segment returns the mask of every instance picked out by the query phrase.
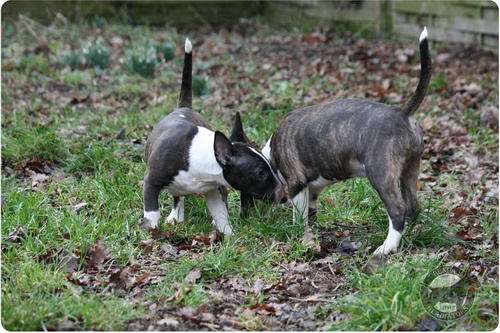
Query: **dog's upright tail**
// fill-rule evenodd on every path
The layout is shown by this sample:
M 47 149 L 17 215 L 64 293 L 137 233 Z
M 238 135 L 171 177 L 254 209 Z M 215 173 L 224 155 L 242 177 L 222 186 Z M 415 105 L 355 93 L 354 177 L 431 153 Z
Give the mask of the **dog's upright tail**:
M 413 115 L 418 108 L 425 97 L 427 92 L 431 77 L 432 73 L 432 62 L 429 50 L 427 29 L 425 27 L 420 36 L 419 45 L 421 61 L 421 72 L 419 82 L 417 87 L 414 93 L 410 99 L 403 105 L 401 109 L 402 113 L 409 117 Z
M 185 45 L 185 53 L 182 77 L 181 89 L 178 101 L 178 108 L 187 108 L 192 109 L 192 45 L 188 38 L 186 38 Z

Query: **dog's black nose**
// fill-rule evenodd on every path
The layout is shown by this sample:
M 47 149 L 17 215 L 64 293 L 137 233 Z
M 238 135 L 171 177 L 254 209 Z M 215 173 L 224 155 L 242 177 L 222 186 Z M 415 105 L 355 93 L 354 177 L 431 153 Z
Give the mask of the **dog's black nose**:
M 286 197 L 282 197 L 280 200 L 280 203 L 283 204 L 287 202 L 288 201 L 288 197 L 284 196 Z

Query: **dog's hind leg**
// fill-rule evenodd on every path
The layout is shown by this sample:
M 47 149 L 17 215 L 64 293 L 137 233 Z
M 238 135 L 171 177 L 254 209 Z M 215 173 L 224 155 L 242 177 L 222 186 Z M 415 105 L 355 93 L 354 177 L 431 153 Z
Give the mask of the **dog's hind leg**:
M 184 196 L 173 196 L 173 205 L 172 210 L 170 214 L 167 218 L 167 221 L 172 224 L 176 221 L 179 222 L 183 222 L 184 220 Z
M 153 185 L 145 181 L 143 189 L 144 205 L 144 217 L 150 220 L 152 228 L 156 227 L 161 216 L 159 209 L 158 198 L 159 200 L 159 195 L 161 187 Z
M 417 185 L 418 177 L 420 170 L 420 157 L 408 162 L 403 171 L 401 176 L 400 181 L 402 196 L 405 202 L 406 208 L 406 216 L 409 221 L 414 221 L 419 215 L 421 210 L 417 195 Z
M 389 231 L 385 241 L 375 252 L 375 254 L 383 254 L 395 253 L 397 250 L 401 240 L 405 222 L 406 212 L 405 203 L 398 189 L 398 181 L 399 175 L 395 172 L 390 172 L 391 168 L 384 168 L 389 171 L 386 173 L 370 173 L 370 168 L 366 165 L 367 176 L 371 184 L 378 194 L 380 198 L 386 207 L 389 219 Z

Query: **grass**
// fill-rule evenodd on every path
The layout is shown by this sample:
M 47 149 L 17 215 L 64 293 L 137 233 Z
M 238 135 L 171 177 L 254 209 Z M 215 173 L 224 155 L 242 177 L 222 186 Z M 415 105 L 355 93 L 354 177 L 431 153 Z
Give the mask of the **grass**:
M 2 142 L 6 145 L 11 148 L 3 152 L 2 156 L 13 164 L 28 160 L 34 157 L 38 157 L 42 159 L 53 161 L 62 161 L 68 155 L 61 142 L 61 138 L 56 132 L 57 127 L 49 126 L 42 127 L 38 126 L 27 126 L 18 124 L 3 130 L 2 133 Z
M 411 327 L 422 318 L 426 317 L 427 313 L 421 301 L 423 291 L 421 284 L 428 275 L 439 267 L 446 266 L 438 256 L 429 256 L 425 252 L 416 256 L 397 259 L 389 265 L 384 265 L 375 274 L 371 275 L 353 267 L 345 271 L 351 286 L 355 291 L 341 302 L 335 303 L 335 310 L 351 314 L 349 319 L 332 326 L 330 330 L 397 331 L 406 330 Z M 494 285 L 484 285 L 479 288 L 475 297 L 477 301 L 468 314 L 472 318 L 466 325 L 465 329 L 470 330 L 474 324 L 474 330 L 485 331 L 491 330 L 491 326 L 478 318 L 477 304 L 482 301 L 493 302 L 490 298 L 499 288 Z M 464 330 L 463 326 L 455 320 L 440 321 L 440 330 Z
M 2 239 L 21 225 L 24 237 L 14 245 L 2 241 L 2 324 L 5 329 L 26 331 L 69 327 L 79 330 L 123 330 L 127 321 L 153 317 L 146 308 L 137 305 L 146 300 L 161 301 L 189 287 L 175 303 L 195 307 L 211 301 L 207 296 L 210 285 L 205 281 L 246 274 L 249 289 L 259 277 L 268 285 L 281 280 L 274 265 L 311 261 L 314 255 L 300 242 L 305 225 L 291 223 L 291 212 L 275 209 L 266 215 L 260 210 L 245 222 L 238 218 L 238 193 L 231 191 L 229 195 L 230 212 L 235 234 L 231 240 L 202 248 L 193 255 L 187 255 L 172 262 L 157 257 L 157 252 L 148 253 L 140 244 L 152 236 L 134 226 L 142 212 L 142 179 L 145 169 L 142 150 L 153 125 L 175 108 L 182 63 L 178 57 L 165 66 L 157 67 L 157 77 L 147 78 L 127 74 L 126 67 L 117 70 L 108 65 L 108 57 L 100 58 L 97 50 L 86 58 L 97 68 L 70 69 L 58 66 L 60 58 L 52 57 L 50 63 L 40 57 L 20 58 L 11 70 L 3 71 L 3 80 L 23 80 L 47 87 L 60 87 L 62 96 L 72 95 L 63 91 L 79 92 L 83 102 L 75 101 L 61 107 L 57 101 L 33 100 L 24 103 L 16 88 L 2 83 Z M 348 319 L 332 326 L 334 330 L 374 330 L 417 329 L 418 321 L 427 314 L 419 301 L 421 277 L 441 262 L 427 252 L 431 247 L 435 252 L 455 245 L 444 233 L 457 231 L 457 226 L 448 226 L 450 202 L 431 187 L 423 186 L 419 194 L 422 207 L 421 217 L 414 226 L 408 226 L 400 248 L 404 255 L 397 257 L 379 273 L 369 276 L 357 267 L 356 260 L 366 261 L 366 252 L 345 262 L 346 290 L 357 290 L 331 304 L 334 310 L 348 314 Z M 312 89 L 328 91 L 341 87 L 313 75 L 304 81 L 274 80 L 265 72 L 261 79 L 251 76 L 261 71 L 258 56 L 229 75 L 239 89 L 248 89 L 248 101 L 224 113 L 206 101 L 217 87 L 201 83 L 199 94 L 205 99 L 195 98 L 194 109 L 201 110 L 214 129 L 228 133 L 231 119 L 238 107 L 247 108 L 243 115 L 244 127 L 249 138 L 261 146 L 267 141 L 281 118 L 291 110 L 302 105 L 302 96 Z M 68 282 L 67 275 L 60 263 L 61 255 L 92 247 L 99 239 L 112 251 L 110 265 L 129 265 L 131 258 L 158 260 L 157 268 L 162 270 L 163 280 L 149 288 L 143 297 L 135 298 L 115 292 L 89 289 Z M 318 219 L 312 226 L 314 231 L 324 228 L 346 232 L 340 225 L 370 227 L 350 234 L 354 240 L 363 242 L 363 249 L 374 249 L 383 242 L 388 228 L 385 208 L 366 179 L 354 179 L 329 187 L 321 197 Z M 161 224 L 161 230 L 173 233 L 172 243 L 191 242 L 193 235 L 207 234 L 214 229 L 208 209 L 202 198 L 186 197 L 186 222 L 178 225 Z M 51 177 L 41 185 L 18 179 L 16 167 L 37 157 L 56 166 L 63 177 Z M 492 131 L 484 129 L 474 113 L 467 117 L 468 132 L 472 134 L 478 148 L 498 145 Z M 118 35 L 129 34 L 133 40 L 156 33 L 148 28 L 110 25 L 109 30 Z M 480 216 L 487 239 L 498 233 L 497 207 L 491 204 L 489 217 Z M 261 317 L 249 317 L 239 314 L 243 326 L 249 329 L 272 329 Z M 11 44 L 6 46 L 6 55 L 19 55 L 22 35 L 13 35 Z M 200 269 L 201 277 L 198 283 L 187 286 L 184 280 L 191 269 Z M 164 192 L 161 197 L 161 211 L 167 214 L 172 204 L 172 198 Z M 481 297 L 498 296 L 498 287 L 487 285 L 480 291 Z M 207 54 L 201 71 L 214 63 L 223 66 L 230 65 Z M 453 176 L 441 175 L 440 182 L 469 191 L 467 187 L 453 183 Z M 120 140 L 108 141 L 123 125 L 127 129 Z M 290 246 L 287 251 L 265 242 L 272 239 Z M 106 97 L 94 103 L 87 97 L 92 93 L 104 93 Z M 151 91 L 165 97 L 158 105 L 151 102 Z M 397 91 L 407 89 L 406 78 L 397 78 Z M 443 76 L 439 76 L 434 89 L 439 89 L 449 81 Z M 264 302 L 264 294 L 251 296 L 250 304 Z M 82 211 L 74 212 L 70 207 L 83 202 L 88 204 Z M 481 317 L 484 307 L 471 309 L 472 316 Z M 55 255 L 51 263 L 39 259 L 48 253 Z M 489 326 L 476 319 L 477 329 L 488 330 Z M 445 324 L 444 329 L 457 330 L 457 322 Z M 258 102 L 272 97 L 276 105 Z M 494 258 L 498 250 L 483 253 Z M 73 68 L 77 64 L 68 58 L 66 63 Z M 354 87 L 352 95 L 362 96 Z M 247 75 L 251 80 L 239 79 Z
M 40 329 L 42 322 L 47 328 L 67 325 L 65 326 L 77 330 L 99 330 L 106 331 L 123 329 L 127 319 L 137 318 L 141 314 L 133 308 L 133 304 L 124 300 L 112 296 L 101 298 L 92 293 L 87 294 L 73 291 L 65 285 L 54 285 L 49 289 L 43 288 L 20 290 L 19 286 L 13 286 L 6 284 L 4 288 L 5 295 L 2 296 L 2 326 L 9 330 L 30 331 Z M 54 276 L 54 272 L 48 272 L 44 278 L 50 278 Z M 23 273 L 35 274 L 38 272 L 28 271 Z M 39 284 L 38 280 L 29 282 Z M 23 310 L 18 309 L 21 305 Z M 46 282 L 45 287 L 50 284 Z

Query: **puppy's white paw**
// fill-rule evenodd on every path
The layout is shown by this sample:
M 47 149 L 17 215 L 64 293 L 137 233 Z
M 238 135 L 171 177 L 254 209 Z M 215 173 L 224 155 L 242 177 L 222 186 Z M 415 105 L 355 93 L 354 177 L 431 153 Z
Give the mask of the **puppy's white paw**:
M 232 235 L 232 229 L 230 225 L 229 224 L 225 224 L 223 227 L 223 230 L 220 229 L 222 229 L 220 225 L 219 226 L 215 220 L 212 220 L 212 225 L 216 226 L 216 227 L 224 236 L 225 240 L 228 240 Z
M 166 220 L 167 222 L 172 225 L 175 225 L 177 221 L 175 218 L 170 215 L 166 218 Z
M 144 218 L 149 220 L 149 225 L 151 228 L 155 228 L 157 226 L 158 222 L 161 217 L 161 215 L 159 211 L 152 211 L 148 212 L 144 212 Z
M 400 241 L 402 234 L 399 232 L 391 228 L 387 237 L 383 244 L 373 253 L 376 254 L 383 254 L 387 255 L 390 253 L 395 253 L 397 252 Z
M 173 209 L 170 214 L 167 218 L 166 221 L 172 225 L 175 225 L 176 223 L 180 223 L 184 221 L 184 214 L 179 212 L 179 210 L 177 209 Z
M 387 255 L 391 253 L 396 253 L 398 245 L 394 246 L 387 245 L 385 241 L 381 246 L 376 249 L 374 253 L 376 255 L 380 255 L 382 254 Z
M 389 220 L 389 231 L 386 239 L 382 245 L 374 252 L 375 255 L 382 254 L 396 253 L 402 237 L 402 233 L 396 230 L 393 225 L 392 220 L 390 216 L 388 216 Z

